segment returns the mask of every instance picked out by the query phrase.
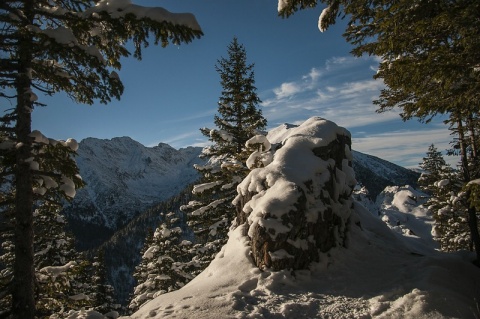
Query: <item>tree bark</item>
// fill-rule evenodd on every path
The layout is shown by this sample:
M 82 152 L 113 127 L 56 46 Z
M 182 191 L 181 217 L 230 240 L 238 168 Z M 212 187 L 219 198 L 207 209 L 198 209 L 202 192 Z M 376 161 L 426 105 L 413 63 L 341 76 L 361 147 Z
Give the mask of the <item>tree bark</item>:
M 28 159 L 32 157 L 30 132 L 31 134 L 31 113 L 33 106 L 30 92 L 31 84 L 32 48 L 32 36 L 26 33 L 20 37 L 18 54 L 19 62 L 18 77 L 16 81 L 17 101 L 16 111 L 17 119 L 15 129 L 17 137 L 17 142 L 15 176 L 16 187 L 15 202 L 15 227 L 14 231 L 15 249 L 15 259 L 13 267 L 12 313 L 14 319 L 33 319 L 35 315 L 34 285 L 35 281 L 33 240 L 33 202 L 32 175 Z M 33 24 L 33 0 L 25 0 L 24 5 L 24 12 L 27 18 L 27 23 Z
M 477 260 L 476 261 L 477 264 L 480 264 L 480 235 L 478 229 L 478 224 L 476 211 L 475 207 L 472 207 L 470 202 L 471 192 L 468 190 L 466 194 L 467 198 L 467 204 L 468 208 L 467 217 L 471 238 L 475 251 Z M 461 154 L 461 160 L 463 171 L 463 176 L 465 185 L 472 180 L 469 167 L 468 162 L 468 156 L 466 143 L 465 138 L 465 129 L 460 118 L 457 120 L 458 128 L 459 139 Z

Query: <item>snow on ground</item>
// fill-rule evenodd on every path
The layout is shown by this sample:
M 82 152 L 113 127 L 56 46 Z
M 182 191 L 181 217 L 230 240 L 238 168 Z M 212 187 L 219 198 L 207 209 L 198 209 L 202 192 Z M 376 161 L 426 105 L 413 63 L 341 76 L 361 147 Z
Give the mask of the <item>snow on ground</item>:
M 377 197 L 376 204 L 380 213 L 380 218 L 393 230 L 397 233 L 405 237 L 406 244 L 411 246 L 411 250 L 417 250 L 418 253 L 422 253 L 423 250 L 429 250 L 432 248 L 439 248 L 438 243 L 434 241 L 432 234 L 433 219 L 428 209 L 421 205 L 427 201 L 427 195 L 407 185 L 408 186 L 394 186 L 388 187 Z
M 377 197 L 376 209 L 372 211 L 355 201 L 348 233 L 348 244 L 346 248 L 336 248 L 321 256 L 320 262 L 311 264 L 310 269 L 299 271 L 261 271 L 251 262 L 248 236 L 244 236 L 247 225 L 241 225 L 230 232 L 229 240 L 207 269 L 180 290 L 159 296 L 141 307 L 139 311 L 123 319 L 202 318 L 480 318 L 480 310 L 477 306 L 480 299 L 480 270 L 468 261 L 472 256 L 467 253 L 448 254 L 437 251 L 431 235 L 431 218 L 421 204 L 423 195 L 409 186 L 388 188 Z M 282 150 L 291 146 L 293 140 L 303 144 L 308 136 L 297 132 L 302 127 L 288 127 L 269 133 L 268 137 L 271 142 L 285 141 L 292 131 L 298 139 L 289 139 L 290 143 L 283 143 Z M 316 132 L 333 126 L 315 126 L 316 119 L 306 121 L 310 136 L 319 142 Z M 291 170 L 291 162 L 284 163 L 285 171 Z M 333 129 L 323 135 L 327 140 Z M 306 166 L 299 161 L 294 167 Z
M 335 249 L 308 270 L 297 271 L 294 275 L 287 271 L 275 272 L 261 271 L 254 266 L 249 257 L 248 239 L 242 235 L 242 226 L 231 232 L 229 241 L 206 270 L 180 290 L 160 296 L 145 305 L 136 313 L 123 319 L 199 318 L 478 318 L 479 312 L 475 304 L 480 294 L 480 271 L 468 261 L 468 253 L 448 254 L 426 249 L 422 242 L 415 252 L 413 243 L 404 240 L 360 204 L 356 203 L 355 211 L 360 221 L 360 227 L 352 224 L 348 248 Z
M 473 255 L 467 252 L 445 253 L 437 251 L 435 243 L 431 238 L 431 217 L 421 205 L 423 195 L 409 186 L 388 188 L 378 196 L 376 206 L 369 202 L 367 210 L 358 200 L 354 202 L 346 247 L 338 247 L 322 255 L 319 263 L 312 263 L 309 269 L 298 271 L 260 271 L 253 263 L 250 257 L 250 247 L 245 224 L 231 231 L 227 243 L 205 271 L 179 290 L 161 295 L 141 307 L 139 311 L 124 319 L 192 318 L 196 319 L 253 318 L 465 318 L 480 318 L 480 270 L 471 263 Z M 72 314 L 71 319 L 94 318 L 88 314 L 82 317 Z

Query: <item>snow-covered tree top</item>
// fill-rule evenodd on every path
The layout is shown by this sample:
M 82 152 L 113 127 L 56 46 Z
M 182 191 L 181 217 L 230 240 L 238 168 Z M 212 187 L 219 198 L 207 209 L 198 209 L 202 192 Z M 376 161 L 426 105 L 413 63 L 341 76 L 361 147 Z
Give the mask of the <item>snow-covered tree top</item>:
M 165 9 L 160 7 L 146 7 L 134 4 L 132 4 L 131 0 L 101 0 L 93 7 L 85 11 L 86 16 L 94 15 L 102 11 L 107 11 L 113 18 L 124 16 L 128 14 L 134 14 L 138 19 L 147 18 L 159 22 L 165 22 L 173 24 L 183 25 L 191 28 L 195 30 L 201 30 L 200 26 L 196 20 L 193 14 L 187 13 L 172 13 Z

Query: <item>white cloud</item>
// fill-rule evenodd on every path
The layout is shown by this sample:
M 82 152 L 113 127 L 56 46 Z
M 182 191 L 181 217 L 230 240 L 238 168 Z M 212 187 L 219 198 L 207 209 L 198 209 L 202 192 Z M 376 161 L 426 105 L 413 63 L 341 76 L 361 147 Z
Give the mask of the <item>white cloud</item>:
M 383 85 L 381 81 L 376 81 L 372 79 L 373 73 L 369 68 L 372 58 L 366 58 L 362 59 L 350 57 L 338 57 L 327 60 L 322 68 L 312 67 L 307 74 L 298 77 L 296 81 L 285 82 L 265 93 L 266 97 L 261 98 L 265 101 L 261 105 L 267 108 L 273 106 L 283 108 L 290 107 L 294 104 L 300 107 L 304 104 L 316 104 L 318 109 L 325 107 L 324 102 L 328 101 L 333 102 L 350 98 L 355 102 L 356 97 L 360 96 L 364 97 L 367 92 L 371 92 L 377 96 Z M 368 97 L 368 104 L 371 104 L 371 93 Z
M 326 71 L 327 70 L 329 70 L 337 68 L 340 66 L 348 64 L 351 62 L 355 61 L 355 58 L 353 58 L 349 56 L 345 57 L 333 57 L 327 60 L 325 64 Z
M 365 95 L 366 92 L 379 92 L 384 86 L 383 82 L 379 80 L 375 80 L 371 79 L 372 80 L 366 80 L 355 82 L 349 82 L 345 83 L 337 90 L 340 95 L 354 96 L 355 97 L 359 95 Z
M 277 99 L 283 99 L 288 98 L 298 93 L 303 91 L 303 90 L 299 84 L 293 82 L 290 82 L 286 83 L 282 83 L 279 88 L 272 89 L 275 94 Z
M 325 89 L 329 92 L 333 92 L 337 91 L 337 88 L 331 86 L 327 86 Z
M 288 92 L 295 92 L 295 95 L 281 94 L 277 93 L 287 91 L 285 83 L 281 85 L 280 89 L 274 89 L 275 94 L 275 98 L 265 99 L 262 105 L 264 108 L 264 114 L 270 122 L 285 122 L 302 119 L 306 119 L 312 116 L 321 116 L 335 122 L 340 125 L 350 127 L 356 127 L 373 123 L 388 121 L 398 117 L 398 112 L 388 112 L 381 114 L 375 113 L 376 108 L 372 102 L 378 95 L 383 87 L 383 82 L 371 79 L 365 79 L 355 82 L 349 81 L 324 85 L 321 81 L 317 84 L 313 81 L 296 83 L 290 82 L 289 88 Z
M 309 74 L 302 77 L 302 79 L 306 80 L 310 80 L 314 82 L 321 77 L 322 73 L 321 71 L 316 68 L 312 68 Z

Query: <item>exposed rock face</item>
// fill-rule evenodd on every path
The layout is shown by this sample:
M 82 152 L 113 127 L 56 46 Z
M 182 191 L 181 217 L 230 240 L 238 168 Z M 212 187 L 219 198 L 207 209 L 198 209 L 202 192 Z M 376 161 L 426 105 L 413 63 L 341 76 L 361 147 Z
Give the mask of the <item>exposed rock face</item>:
M 316 117 L 310 119 L 298 127 L 293 129 L 283 141 L 281 148 L 276 151 L 273 162 L 266 167 L 254 169 L 239 187 L 239 194 L 235 201 L 237 209 L 237 224 L 248 223 L 248 235 L 251 239 L 252 256 L 256 265 L 260 268 L 270 268 L 274 270 L 287 269 L 305 269 L 312 261 L 319 261 L 320 252 L 328 252 L 331 248 L 346 245 L 346 238 L 351 215 L 352 204 L 351 193 L 356 183 L 352 167 L 351 141 L 349 132 L 331 122 Z

